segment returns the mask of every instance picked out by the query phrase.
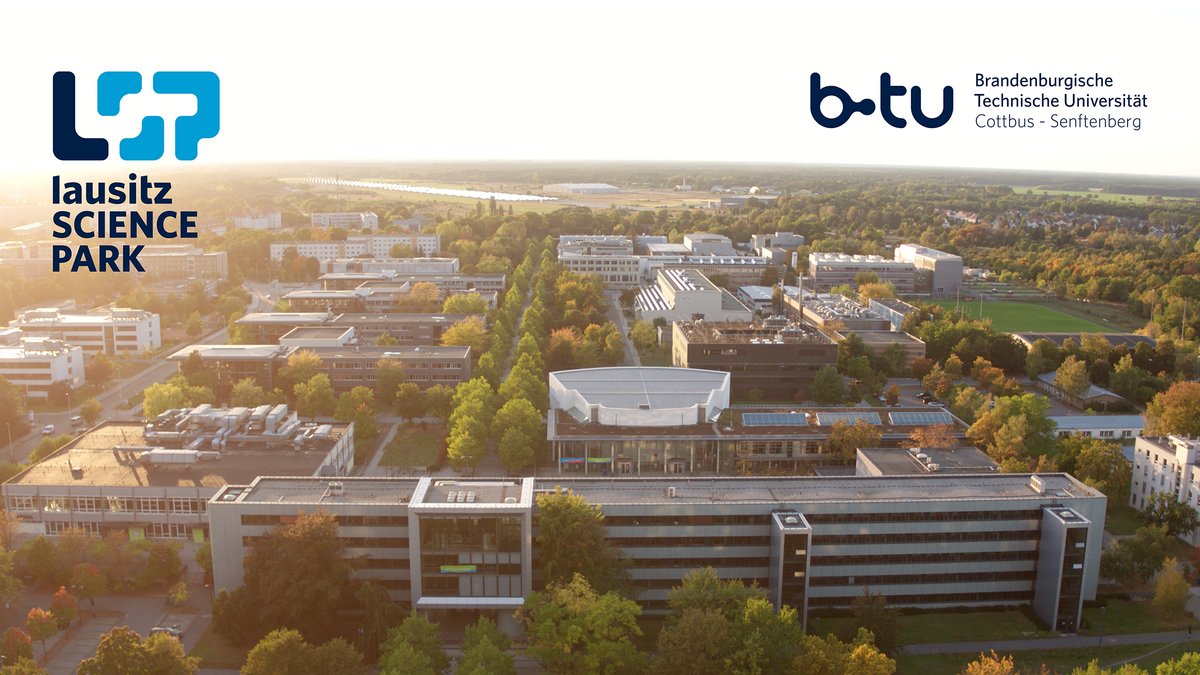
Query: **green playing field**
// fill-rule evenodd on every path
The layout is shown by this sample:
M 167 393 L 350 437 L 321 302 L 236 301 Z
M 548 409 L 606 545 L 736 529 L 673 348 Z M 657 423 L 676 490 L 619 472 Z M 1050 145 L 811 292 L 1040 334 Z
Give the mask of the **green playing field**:
M 1004 332 L 1120 332 L 1116 327 L 1109 327 L 1067 314 L 1042 304 L 999 300 L 984 300 L 982 304 L 982 316 L 991 320 L 995 329 Z M 980 302 L 976 301 L 960 303 L 965 315 L 974 318 L 980 318 Z M 942 307 L 954 308 L 955 300 L 935 302 Z

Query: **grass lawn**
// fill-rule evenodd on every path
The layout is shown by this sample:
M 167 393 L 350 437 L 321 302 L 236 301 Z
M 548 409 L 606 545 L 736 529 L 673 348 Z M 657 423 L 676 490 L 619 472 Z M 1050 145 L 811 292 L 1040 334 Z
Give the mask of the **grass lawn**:
M 419 426 L 403 426 L 387 447 L 380 462 L 381 465 L 394 466 L 426 467 L 434 464 L 446 434 L 445 426 L 437 425 L 423 428 Z
M 1130 506 L 1121 504 L 1110 507 L 1105 519 L 1105 530 L 1114 535 L 1131 535 L 1144 525 L 1145 521 L 1140 512 Z
M 983 318 L 991 319 L 994 329 L 1004 332 L 1114 332 L 1114 327 L 1109 327 L 1081 318 L 1072 316 L 1042 304 L 1000 300 L 989 301 L 985 299 L 982 305 Z M 980 305 L 978 301 L 961 303 L 965 315 L 972 318 L 979 318 Z M 954 300 L 945 300 L 934 303 L 952 310 L 955 305 Z
M 1053 672 L 1066 673 L 1077 667 L 1086 667 L 1093 659 L 1098 660 L 1102 666 L 1108 666 L 1131 659 L 1138 666 L 1152 673 L 1159 663 L 1177 658 L 1183 654 L 1200 650 L 1195 643 L 1173 645 L 1127 645 L 1069 649 L 1053 649 L 1016 652 L 1012 654 L 1018 669 L 1036 669 L 1044 664 Z M 929 655 L 901 656 L 897 658 L 897 673 L 901 675 L 913 674 L 926 675 L 957 675 L 961 673 L 964 665 L 975 660 L 979 655 L 959 654 L 935 654 Z
M 1119 598 L 1111 598 L 1106 601 L 1105 610 L 1098 607 L 1085 608 L 1083 614 L 1084 621 L 1090 632 L 1097 634 L 1117 634 L 1158 632 L 1183 629 L 1196 620 L 1188 615 L 1173 621 L 1165 621 L 1156 616 L 1152 608 L 1146 603 L 1138 603 Z
M 672 356 L 669 350 L 657 346 L 656 348 L 648 350 L 639 349 L 638 352 L 642 366 L 651 366 L 670 367 L 672 364 Z
M 900 639 L 903 644 L 935 643 L 1048 637 L 1054 634 L 1044 630 L 1021 611 L 1007 611 L 913 614 L 900 616 Z M 852 620 L 848 618 L 819 618 L 812 621 L 810 632 L 817 635 L 837 632 Z
M 206 669 L 240 669 L 245 662 L 249 648 L 231 645 L 223 638 L 215 633 L 211 625 L 206 630 L 189 655 L 199 657 L 201 661 L 200 666 Z
M 1045 189 L 1029 186 L 1011 186 L 1014 192 L 1018 194 L 1024 194 L 1028 191 L 1035 195 L 1051 196 L 1056 195 L 1090 197 L 1095 198 L 1101 201 L 1143 203 L 1149 201 L 1150 197 L 1146 195 L 1137 195 L 1096 191 L 1085 191 L 1050 189 Z M 1188 198 L 1178 197 L 1164 197 L 1163 200 L 1182 201 L 1188 201 Z

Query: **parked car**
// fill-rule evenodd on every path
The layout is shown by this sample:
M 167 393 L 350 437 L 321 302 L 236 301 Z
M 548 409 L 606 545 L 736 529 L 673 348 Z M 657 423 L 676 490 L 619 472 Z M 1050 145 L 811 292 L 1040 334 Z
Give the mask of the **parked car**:
M 156 626 L 150 630 L 150 635 L 161 634 L 166 634 L 177 639 L 182 639 L 183 632 L 179 624 L 172 624 L 167 626 Z
M 83 426 L 84 422 L 82 417 L 78 415 L 71 417 L 69 421 L 72 427 L 78 427 Z
M 42 427 L 41 434 L 44 436 L 49 436 L 54 434 L 56 429 L 55 424 L 48 424 Z

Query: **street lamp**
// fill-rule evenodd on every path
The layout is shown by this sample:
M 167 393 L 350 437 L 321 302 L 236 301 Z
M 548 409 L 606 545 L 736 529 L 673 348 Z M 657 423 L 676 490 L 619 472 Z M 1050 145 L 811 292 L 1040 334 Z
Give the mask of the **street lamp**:
M 8 433 L 8 447 L 9 461 L 11 464 L 14 460 L 14 452 L 12 436 L 11 429 L 11 425 L 10 421 L 5 423 Z
M 1103 629 L 1104 619 L 1106 616 L 1106 606 L 1102 605 L 1100 608 L 1100 621 L 1099 638 L 1098 645 L 1103 646 Z

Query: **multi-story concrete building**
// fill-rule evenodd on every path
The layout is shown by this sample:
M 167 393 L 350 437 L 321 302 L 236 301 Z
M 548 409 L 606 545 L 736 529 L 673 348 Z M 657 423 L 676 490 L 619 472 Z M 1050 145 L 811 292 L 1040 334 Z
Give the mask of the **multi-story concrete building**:
M 385 585 L 394 596 L 420 610 L 491 615 L 504 630 L 519 630 L 512 615 L 532 588 L 538 542 L 537 492 L 564 488 L 601 509 L 608 539 L 626 558 L 635 598 L 648 614 L 667 613 L 667 593 L 695 568 L 712 567 L 723 578 L 758 584 L 775 605 L 795 607 L 806 626 L 811 617 L 846 609 L 867 590 L 885 595 L 893 608 L 1031 607 L 1044 624 L 1063 633 L 1079 629 L 1083 601 L 1096 598 L 1106 501 L 1103 494 L 1065 474 L 935 474 L 921 476 L 667 479 L 366 479 L 260 478 L 251 483 L 224 488 L 210 501 L 215 587 L 239 587 L 246 554 L 257 539 L 299 513 L 326 512 L 335 518 L 348 555 L 360 560 L 354 575 Z
M 854 255 L 841 253 L 815 252 L 809 255 L 809 269 L 806 287 L 819 291 L 826 291 L 836 286 L 847 284 L 857 288 L 856 277 L 862 273 L 874 273 L 881 283 L 892 283 L 898 293 L 907 294 L 913 293 L 915 288 L 915 265 L 910 262 L 888 260 L 878 255 Z
M 82 314 L 74 314 L 48 308 L 29 310 L 19 313 L 16 318 L 9 322 L 9 326 L 20 329 L 26 336 L 57 339 L 82 348 L 86 354 L 104 353 L 109 355 L 120 354 L 136 354 L 153 351 L 161 346 L 160 315 L 141 310 L 113 308 L 101 312 Z
M 265 473 L 276 472 L 299 476 L 345 476 L 353 467 L 353 423 L 303 423 L 285 405 L 224 409 L 203 405 L 196 408 L 166 411 L 149 423 L 138 421 L 109 421 L 84 433 L 50 456 L 19 473 L 2 486 L 6 509 L 20 518 L 27 531 L 50 535 L 72 530 L 93 534 L 123 533 L 132 538 L 184 538 L 203 542 L 208 533 L 208 501 L 226 484 L 244 484 Z
M 147 244 L 137 257 L 145 272 L 132 272 L 140 278 L 148 280 L 183 279 L 212 279 L 225 280 L 228 275 L 227 253 L 223 251 L 206 252 L 190 245 L 161 245 Z M 9 242 L 4 245 L 3 253 L 0 257 L 0 267 L 13 270 L 22 276 L 32 278 L 42 277 L 52 272 L 51 245 L 73 242 L 57 240 L 53 242 Z
M 714 256 L 702 255 L 683 256 L 657 255 L 642 257 L 641 262 L 643 277 L 647 282 L 653 280 L 659 269 L 698 269 L 711 278 L 718 275 L 725 277 L 727 286 L 735 288 L 740 286 L 761 284 L 765 273 L 770 269 L 782 274 L 783 266 L 773 263 L 771 259 L 759 256 Z
M 730 292 L 713 284 L 703 273 L 694 269 L 663 269 L 658 272 L 656 285 L 640 288 L 634 302 L 634 314 L 639 320 L 654 321 L 660 318 L 668 322 L 701 319 L 713 321 L 752 321 L 755 312 L 742 303 Z
M 470 348 L 463 346 L 379 346 L 330 343 L 328 333 L 297 335 L 297 344 L 223 345 L 197 344 L 184 347 L 167 358 L 172 361 L 182 362 L 194 353 L 217 374 L 218 387 L 231 387 L 240 379 L 252 377 L 268 392 L 276 387 L 279 371 L 286 366 L 288 357 L 296 351 L 302 349 L 316 353 L 321 360 L 320 370 L 328 375 L 335 391 L 342 392 L 357 386 L 377 387 L 377 364 L 382 360 L 396 361 L 404 367 L 407 379 L 423 389 L 437 385 L 455 386 L 470 379 L 471 365 Z M 334 328 L 340 334 L 345 331 Z
M 672 350 L 672 366 L 731 372 L 731 391 L 734 399 L 742 402 L 760 400 L 787 400 L 802 401 L 811 398 L 811 387 L 817 371 L 826 366 L 837 366 L 837 345 L 826 336 L 806 325 L 778 317 L 754 322 L 675 321 L 673 325 Z
M 862 342 L 864 347 L 871 355 L 879 357 L 887 357 L 898 345 L 902 350 L 905 366 L 911 366 L 913 362 L 926 356 L 926 344 L 921 340 L 905 332 L 885 330 L 857 331 L 844 329 L 837 331 L 833 331 L 829 334 L 835 341 L 840 342 L 850 335 L 854 335 Z
M 801 247 L 805 244 L 805 240 L 804 236 L 788 232 L 776 232 L 772 234 L 754 234 L 751 238 L 752 247 L 758 255 L 764 255 L 760 250 L 766 248 L 776 248 L 793 249 Z
M 423 282 L 432 283 L 444 293 L 478 292 L 483 293 L 503 293 L 505 289 L 505 274 L 449 274 L 445 275 L 413 274 L 396 274 L 365 272 L 340 272 L 323 274 L 319 279 L 324 290 L 347 290 L 362 287 L 365 283 L 369 289 L 372 284 L 414 283 Z
M 282 218 L 280 212 L 276 211 L 262 214 L 251 214 L 235 216 L 231 219 L 234 228 L 262 230 L 273 230 L 282 228 Z
M 349 236 L 345 240 L 299 241 L 272 242 L 270 246 L 270 259 L 281 262 L 287 249 L 294 249 L 298 255 L 324 261 L 347 258 L 366 257 L 377 259 L 386 259 L 391 257 L 391 249 L 396 246 L 408 247 L 417 251 L 423 256 L 437 256 L 440 252 L 440 237 L 435 234 L 382 234 Z
M 358 213 L 348 212 L 327 212 L 323 213 L 310 213 L 310 222 L 313 227 L 332 228 L 336 227 L 351 230 L 359 230 L 366 229 L 377 230 L 379 221 L 377 214 L 373 212 L 362 212 Z
M 382 313 L 378 314 L 350 313 L 336 314 L 325 312 L 273 312 L 248 314 L 236 320 L 235 324 L 246 329 L 249 337 L 255 342 L 264 344 L 275 342 L 292 329 L 303 326 L 328 326 L 354 329 L 359 342 L 372 344 L 385 334 L 395 338 L 400 345 L 410 346 L 439 345 L 445 329 L 471 316 L 463 314 L 398 314 Z
M 723 235 L 707 233 L 690 233 L 683 236 L 683 244 L 692 255 L 703 256 L 733 256 L 737 254 L 730 239 Z
M 915 290 L 919 293 L 927 293 L 932 297 L 956 297 L 960 288 L 963 276 L 963 262 L 961 257 L 916 244 L 904 244 L 895 248 L 894 255 L 895 261 L 912 263 L 916 269 Z
M 985 453 L 972 446 L 957 447 L 863 448 L 858 449 L 856 455 L 855 476 L 894 476 L 948 474 L 954 473 L 963 474 L 995 473 L 999 471 L 999 465 Z
M 1055 425 L 1058 436 L 1063 437 L 1075 435 L 1106 440 L 1118 441 L 1124 444 L 1131 444 L 1142 434 L 1144 427 L 1144 418 L 1140 415 L 1134 414 L 1100 415 L 1092 414 L 1090 415 L 1065 415 L 1048 417 Z
M 459 260 L 455 258 L 422 257 L 424 258 L 388 258 L 376 259 L 354 258 L 338 258 L 322 260 L 319 267 L 322 274 L 339 273 L 374 273 L 383 274 L 392 279 L 402 279 L 409 275 L 457 275 L 460 268 Z
M 839 423 L 864 424 L 879 428 L 882 447 L 909 447 L 912 433 L 917 428 L 947 425 L 959 442 L 965 442 L 965 424 L 944 409 L 923 407 L 880 410 L 838 407 L 813 407 L 784 404 L 741 405 L 730 410 L 731 373 L 690 368 L 615 367 L 552 372 L 549 376 L 548 461 L 560 474 L 666 476 L 736 475 L 742 472 L 799 471 L 821 464 L 842 463 L 843 458 L 834 457 L 828 439 Z
M 558 262 L 568 271 L 581 275 L 601 277 L 606 287 L 613 289 L 635 288 L 645 282 L 642 272 L 641 256 L 633 255 L 593 255 L 565 252 L 558 255 Z
M 557 254 L 570 253 L 588 255 L 633 255 L 633 242 L 629 237 L 617 235 L 560 235 L 557 246 Z
M 891 324 L 892 330 L 899 331 L 903 330 L 903 323 L 907 317 L 919 311 L 916 307 L 900 300 L 892 298 L 884 298 L 880 299 L 872 298 L 867 306 L 875 313 L 887 319 Z
M 1200 510 L 1200 469 L 1196 466 L 1200 455 L 1200 438 L 1173 436 L 1155 437 L 1140 436 L 1135 440 L 1130 500 L 1130 505 L 1143 511 L 1151 502 L 1151 496 L 1157 492 L 1165 492 L 1178 502 L 1188 505 L 1194 509 Z M 1200 545 L 1200 528 L 1182 536 L 1192 545 Z
M 891 324 L 889 320 L 876 313 L 870 308 L 842 295 L 832 294 L 820 294 L 806 298 L 802 308 L 802 319 L 825 330 L 833 331 L 841 329 L 856 331 L 891 331 Z
M 0 376 L 31 398 L 37 399 L 48 398 L 52 386 L 60 384 L 72 390 L 82 385 L 85 378 L 82 348 L 52 338 L 24 337 L 16 345 L 0 347 Z

